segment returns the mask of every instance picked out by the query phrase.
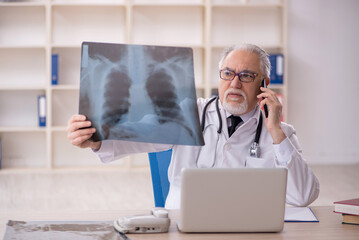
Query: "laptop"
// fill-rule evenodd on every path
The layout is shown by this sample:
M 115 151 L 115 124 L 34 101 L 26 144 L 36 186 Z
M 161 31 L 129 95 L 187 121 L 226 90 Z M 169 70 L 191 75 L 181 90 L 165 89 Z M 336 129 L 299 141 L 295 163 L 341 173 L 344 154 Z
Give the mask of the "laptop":
M 180 232 L 278 232 L 283 229 L 284 221 L 286 193 L 287 173 L 287 169 L 283 168 L 241 168 L 221 169 L 217 168 L 215 169 L 182 169 L 182 175 L 180 219 L 177 225 Z

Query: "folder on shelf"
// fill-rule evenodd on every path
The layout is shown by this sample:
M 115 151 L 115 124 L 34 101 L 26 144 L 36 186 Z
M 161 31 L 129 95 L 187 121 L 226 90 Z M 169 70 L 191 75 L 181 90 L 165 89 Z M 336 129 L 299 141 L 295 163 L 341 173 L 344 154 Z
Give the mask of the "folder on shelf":
M 52 85 L 57 85 L 58 83 L 58 54 L 52 54 L 52 70 L 51 81 Z
M 41 127 L 45 127 L 46 125 L 46 97 L 45 95 L 41 95 L 39 96 L 38 97 L 38 114 L 39 126 Z
M 273 84 L 283 84 L 283 80 L 284 64 L 284 59 L 283 54 L 271 54 L 269 57 L 269 58 L 271 65 L 272 68 L 270 74 L 270 83 Z

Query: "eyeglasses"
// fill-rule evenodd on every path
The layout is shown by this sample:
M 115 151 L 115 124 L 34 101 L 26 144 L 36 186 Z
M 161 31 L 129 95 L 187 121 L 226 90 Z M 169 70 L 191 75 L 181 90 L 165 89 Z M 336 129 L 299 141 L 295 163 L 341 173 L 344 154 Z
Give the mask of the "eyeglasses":
M 238 76 L 239 80 L 242 82 L 253 82 L 256 77 L 258 74 L 247 71 L 242 71 L 244 72 L 237 73 L 234 71 L 226 69 L 223 69 L 219 71 L 220 73 L 220 78 L 227 81 L 231 81 L 236 77 L 234 76 Z

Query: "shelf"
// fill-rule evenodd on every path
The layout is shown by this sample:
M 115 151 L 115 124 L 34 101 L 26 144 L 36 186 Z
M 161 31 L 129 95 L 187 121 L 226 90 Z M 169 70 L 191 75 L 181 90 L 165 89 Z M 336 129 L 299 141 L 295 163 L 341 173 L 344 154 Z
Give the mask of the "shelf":
M 55 44 L 57 43 L 51 45 L 52 48 L 56 48 L 61 49 L 61 48 L 66 49 L 71 49 L 76 48 L 74 49 L 78 48 L 81 49 L 81 43 L 77 44 Z
M 8 49 L 2 48 L 0 50 L 0 86 L 17 86 L 21 89 L 22 88 L 33 88 L 32 85 L 36 88 L 45 86 L 46 72 L 46 53 L 45 49 L 41 48 L 32 49 L 30 48 L 22 49 L 12 48 Z
M 203 88 L 196 88 L 196 97 L 199 98 L 205 98 L 205 89 Z
M 16 90 L 6 91 L 2 90 L 0 93 L 0 116 L 2 116 L 0 119 L 0 126 L 14 127 L 31 127 L 38 126 L 38 96 L 46 94 L 44 90 Z
M 199 86 L 203 86 L 204 82 L 204 76 L 203 72 L 204 66 L 204 50 L 200 48 L 196 49 L 193 49 L 194 70 L 195 82 L 196 87 Z
M 51 43 L 55 45 L 71 45 L 69 46 L 79 45 L 84 41 L 113 42 L 125 42 L 125 8 L 122 6 L 99 6 L 93 5 L 89 6 L 75 5 L 63 5 L 52 6 L 52 39 Z
M 0 87 L 0 91 L 6 91 L 4 90 L 15 91 L 25 91 L 30 90 L 28 91 L 37 90 L 46 90 L 46 86 L 44 85 L 27 85 L 29 86 L 23 85 L 17 85 L 5 84 L 1 84 Z
M 191 44 L 187 43 L 179 44 L 161 43 L 157 43 L 159 44 L 142 44 L 145 45 L 152 45 L 161 46 L 178 47 L 186 47 L 191 48 L 195 50 L 196 49 L 202 49 L 202 51 L 205 47 L 201 44 Z
M 0 44 L 0 50 L 3 49 L 43 49 L 43 50 L 47 47 L 43 44 L 34 44 L 30 45 L 26 44 L 20 44 L 16 45 L 12 44 L 8 44 L 6 45 L 2 44 L 1 46 Z
M 47 5 L 43 2 L 41 2 L 33 1 L 34 2 L 28 1 L 22 1 L 24 2 L 18 1 L 20 2 L 0 2 L 0 7 L 28 7 L 41 6 L 45 6 Z
M 147 43 L 142 45 L 149 45 L 166 46 L 185 47 L 187 47 L 195 49 L 203 49 L 206 47 L 201 44 L 190 44 L 186 43 L 180 44 L 170 44 L 166 43 L 152 44 Z M 56 44 L 56 43 L 51 45 L 52 49 L 77 49 L 75 48 L 81 49 L 81 44 L 83 43 L 71 44 Z M 126 44 L 123 42 L 115 42 L 103 41 L 99 41 L 102 42 L 111 43 Z M 1 47 L 0 45 L 0 49 L 3 48 L 9 48 L 7 47 Z M 16 46 L 12 46 L 10 47 L 17 48 L 17 46 Z M 136 45 L 136 43 L 132 43 L 132 44 Z M 126 43 L 129 44 L 131 44 L 130 43 Z
M 132 6 L 137 7 L 135 6 L 152 7 L 160 7 L 179 6 L 198 7 L 203 7 L 204 5 L 204 3 L 200 0 L 185 0 L 179 1 L 181 0 L 173 1 L 163 0 L 161 1 L 157 0 L 153 1 L 143 0 L 133 0 L 132 5 Z
M 52 96 L 52 101 L 51 105 L 52 113 L 52 126 L 65 126 L 72 115 L 78 113 L 79 99 L 79 92 L 77 91 L 53 91 Z
M 55 132 L 52 134 L 53 150 L 53 164 L 55 168 L 61 167 L 88 166 L 99 166 L 104 165 L 90 149 L 81 149 L 70 144 L 67 138 L 67 132 Z M 123 166 L 125 161 L 122 159 L 119 160 L 114 162 L 110 164 L 112 165 L 119 166 Z
M 65 6 L 69 7 L 76 6 L 123 6 L 123 8 L 126 4 L 125 0 L 105 0 L 98 2 L 100 1 L 95 0 L 91 1 L 92 0 L 76 0 L 74 1 L 58 0 L 59 1 L 53 0 L 52 5 L 53 6 Z
M 212 0 L 212 7 L 267 7 L 265 8 L 272 7 L 282 7 L 283 5 L 283 0 Z
M 46 153 L 47 149 L 46 144 L 46 135 L 44 131 L 28 131 L 22 132 L 1 132 L 0 135 L 2 143 L 2 168 L 6 169 L 25 168 L 42 168 L 46 167 Z
M 152 7 L 137 6 L 133 8 L 133 13 L 132 42 L 136 44 L 164 45 L 181 46 L 202 46 L 203 42 L 203 29 L 204 9 L 200 7 L 172 6 Z M 147 30 L 151 28 L 151 32 Z M 166 28 L 166 32 L 162 30 Z
M 52 126 L 51 129 L 52 132 L 66 132 L 67 130 L 67 126 Z
M 0 172 L 0 176 L 3 175 L 23 174 L 26 173 L 44 173 L 49 172 L 54 170 L 52 169 L 51 169 L 43 167 L 28 167 L 18 166 L 20 167 L 12 168 L 2 168 Z
M 210 80 L 210 84 L 211 88 L 216 88 L 218 87 L 219 75 L 219 66 L 218 64 L 222 54 L 223 48 L 213 48 L 211 51 L 211 57 L 212 55 L 211 62 L 211 68 L 210 76 L 211 76 Z
M 281 44 L 275 45 L 261 44 L 260 47 L 262 47 L 268 53 L 281 53 L 283 50 L 284 46 Z M 213 45 L 211 46 L 213 50 L 221 50 L 221 51 L 230 46 L 233 45 L 238 44 L 236 43 L 229 45 L 223 45 L 225 44 L 219 45 Z
M 166 46 L 189 47 L 193 49 L 196 96 L 206 98 L 218 93 L 218 62 L 224 48 L 244 42 L 250 42 L 261 46 L 269 53 L 282 53 L 286 58 L 286 25 L 285 20 L 286 0 L 65 0 L 26 0 L 28 1 L 0 3 L 0 117 L 0 134 L 3 150 L 3 168 L 6 172 L 51 170 L 58 169 L 85 169 L 89 167 L 95 169 L 103 165 L 91 151 L 77 148 L 71 145 L 67 139 L 67 121 L 73 115 L 78 113 L 81 57 L 81 44 L 85 41 Z M 109 170 L 113 165 L 122 170 L 148 168 L 147 153 L 126 158 L 109 165 Z M 38 107 L 37 99 L 39 95 L 46 95 L 47 111 L 47 127 L 38 127 Z M 58 54 L 58 85 L 51 85 L 52 54 Z M 286 106 L 287 79 L 283 84 L 270 84 L 269 87 L 282 95 Z
M 271 84 L 271 82 L 268 86 L 268 88 L 278 91 L 282 91 L 284 89 L 285 85 L 281 84 Z
M 219 7 L 213 9 L 212 16 L 212 44 L 216 46 L 231 45 L 247 42 L 264 46 L 273 46 L 278 47 L 282 46 L 282 26 L 281 28 L 282 17 L 281 10 L 276 8 L 255 8 L 257 9 L 249 8 L 248 9 Z
M 15 127 L 4 126 L 0 126 L 0 132 L 3 133 L 8 133 L 25 132 L 44 132 L 46 131 L 46 127 L 32 127 L 24 126 L 26 127 L 21 126 Z
M 58 84 L 65 89 L 64 87 L 70 85 L 70 87 L 77 86 L 77 90 L 79 85 L 80 79 L 81 56 L 81 48 L 57 48 L 53 47 L 52 50 L 52 54 L 57 54 L 58 56 Z
M 272 8 L 281 8 L 284 6 L 281 4 L 263 4 L 259 3 L 255 4 L 240 4 L 240 3 L 232 5 L 231 4 L 219 3 L 220 4 L 216 4 L 212 5 L 212 8 L 242 8 L 246 9 L 253 8 L 267 8 L 265 9 Z
M 0 5 L 0 20 L 1 24 L 0 33 L 0 46 L 5 45 L 18 45 L 22 46 L 27 45 L 45 45 L 46 41 L 46 18 L 45 7 L 37 5 L 24 7 L 20 5 L 16 6 L 4 6 Z
M 79 90 L 79 86 L 78 84 L 76 85 L 51 85 L 51 90 Z
M 0 175 L 0 176 L 9 174 L 10 175 L 14 174 L 35 173 L 54 173 L 54 172 L 58 173 L 81 172 L 95 172 L 93 173 L 106 171 L 107 172 L 115 172 L 119 173 L 128 171 L 128 168 L 124 167 L 123 165 L 105 164 L 98 164 L 100 165 L 88 166 L 67 166 L 61 167 L 57 166 L 56 168 L 34 167 L 26 167 L 28 168 L 21 167 L 6 169 L 8 168 L 2 169 L 1 168 Z M 143 171 L 148 172 L 148 168 L 143 168 L 143 169 L 138 167 L 133 170 L 137 172 Z

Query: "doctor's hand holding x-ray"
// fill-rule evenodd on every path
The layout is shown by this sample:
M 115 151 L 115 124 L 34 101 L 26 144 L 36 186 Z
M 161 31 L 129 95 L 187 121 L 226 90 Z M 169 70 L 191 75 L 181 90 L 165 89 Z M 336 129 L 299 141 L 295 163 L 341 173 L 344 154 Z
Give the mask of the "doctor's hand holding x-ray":
M 264 50 L 257 46 L 249 44 L 244 44 L 226 49 L 219 63 L 218 98 L 212 100 L 200 98 L 197 101 L 205 145 L 201 146 L 190 146 L 133 142 L 114 140 L 98 142 L 92 142 L 88 140 L 96 130 L 90 127 L 91 123 L 87 121 L 85 116 L 75 115 L 68 122 L 68 139 L 73 145 L 84 148 L 92 148 L 102 162 L 107 163 L 134 153 L 157 152 L 172 149 L 172 156 L 168 176 L 171 185 L 166 202 L 165 208 L 179 208 L 180 204 L 181 168 L 212 168 L 275 167 L 284 167 L 288 169 L 287 192 L 286 203 L 296 206 L 306 206 L 313 202 L 319 195 L 319 184 L 318 180 L 304 159 L 295 129 L 291 125 L 281 122 L 282 106 L 274 91 L 260 86 L 269 84 L 270 66 L 268 55 Z M 230 135 L 228 129 L 231 125 L 230 115 L 236 115 L 241 117 L 242 121 L 235 129 L 234 133 Z M 257 130 L 261 129 L 257 144 L 260 148 L 259 153 L 253 155 L 250 149 L 255 142 Z M 268 114 L 267 119 L 261 109 L 267 104 Z
M 68 131 L 68 136 L 67 136 L 71 144 L 81 148 L 90 148 L 96 151 L 97 150 L 99 149 L 101 145 L 101 141 L 97 142 L 90 141 L 91 136 L 97 131 L 94 127 L 91 127 L 92 123 L 90 121 L 86 120 L 86 116 L 82 115 L 73 115 L 68 122 L 67 133 Z

